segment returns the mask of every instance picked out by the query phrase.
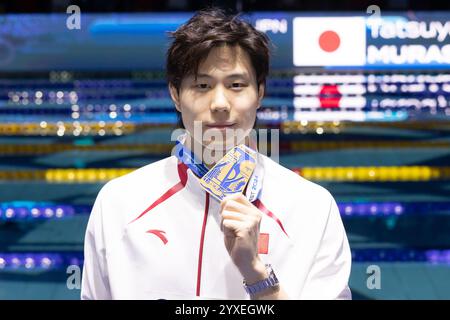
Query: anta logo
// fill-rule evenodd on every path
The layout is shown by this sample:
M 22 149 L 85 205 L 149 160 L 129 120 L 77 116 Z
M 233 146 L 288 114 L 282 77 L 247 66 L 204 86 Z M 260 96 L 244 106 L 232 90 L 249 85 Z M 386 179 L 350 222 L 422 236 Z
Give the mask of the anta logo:
M 165 235 L 165 231 L 160 230 L 156 230 L 152 229 L 147 231 L 146 232 L 146 233 L 150 233 L 155 235 L 165 244 L 163 245 L 167 244 L 168 241 Z

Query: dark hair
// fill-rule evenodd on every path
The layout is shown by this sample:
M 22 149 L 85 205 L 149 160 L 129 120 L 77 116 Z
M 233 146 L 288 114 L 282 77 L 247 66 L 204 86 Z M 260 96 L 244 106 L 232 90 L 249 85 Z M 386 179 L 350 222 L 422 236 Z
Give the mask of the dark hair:
M 269 69 L 270 51 L 269 46 L 270 42 L 267 36 L 263 33 L 257 30 L 249 23 L 241 19 L 236 15 L 227 14 L 222 9 L 214 8 L 208 8 L 197 13 L 175 31 L 169 33 L 173 40 L 167 52 L 166 71 L 168 84 L 172 85 L 179 91 L 182 79 L 186 76 L 192 74 L 196 75 L 200 64 L 207 56 L 212 48 L 225 44 L 233 46 L 239 45 L 249 56 L 256 75 L 257 87 L 262 84 L 265 85 Z M 177 123 L 183 127 L 180 113 L 177 111 L 179 121 Z

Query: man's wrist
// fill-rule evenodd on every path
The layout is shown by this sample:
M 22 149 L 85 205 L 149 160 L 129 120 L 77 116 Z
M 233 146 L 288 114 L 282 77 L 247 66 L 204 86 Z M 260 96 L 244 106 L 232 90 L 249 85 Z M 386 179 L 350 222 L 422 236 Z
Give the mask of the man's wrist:
M 256 283 L 265 279 L 269 276 L 267 269 L 265 265 L 260 259 L 256 259 L 250 266 L 243 268 L 240 270 L 245 282 L 250 285 Z
M 279 282 L 270 264 L 265 265 L 267 277 L 263 279 L 259 280 L 254 283 L 249 283 L 244 279 L 243 283 L 246 291 L 250 296 L 250 298 L 254 299 L 258 299 L 264 296 L 274 297 L 280 289 Z

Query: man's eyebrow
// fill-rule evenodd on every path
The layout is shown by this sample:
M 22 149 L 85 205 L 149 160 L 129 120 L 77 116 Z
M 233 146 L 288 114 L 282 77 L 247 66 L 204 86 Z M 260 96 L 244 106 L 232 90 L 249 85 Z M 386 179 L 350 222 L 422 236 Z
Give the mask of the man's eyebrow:
M 212 78 L 210 75 L 202 73 L 200 73 L 196 74 L 196 77 L 199 78 L 201 77 Z
M 248 78 L 248 74 L 246 73 L 234 73 L 232 74 L 227 76 L 227 78 L 242 78 L 246 79 Z
M 246 73 L 232 73 L 234 74 L 227 75 L 226 78 L 243 78 L 247 79 L 248 78 L 248 74 Z M 197 76 L 197 78 L 205 77 L 206 78 L 213 78 L 213 77 L 207 74 L 202 73 L 198 73 Z

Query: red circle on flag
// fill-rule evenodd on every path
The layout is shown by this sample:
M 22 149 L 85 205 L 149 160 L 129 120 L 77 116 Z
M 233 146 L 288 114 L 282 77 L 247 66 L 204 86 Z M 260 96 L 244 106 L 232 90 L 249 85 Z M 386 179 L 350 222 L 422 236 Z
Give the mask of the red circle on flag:
M 328 30 L 322 33 L 319 38 L 319 44 L 322 50 L 326 51 L 327 52 L 332 52 L 338 49 L 340 44 L 340 38 L 338 34 L 336 32 Z

